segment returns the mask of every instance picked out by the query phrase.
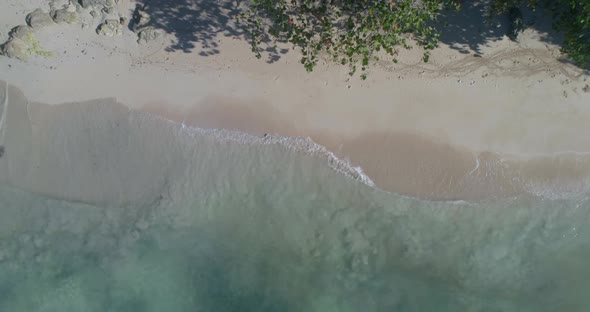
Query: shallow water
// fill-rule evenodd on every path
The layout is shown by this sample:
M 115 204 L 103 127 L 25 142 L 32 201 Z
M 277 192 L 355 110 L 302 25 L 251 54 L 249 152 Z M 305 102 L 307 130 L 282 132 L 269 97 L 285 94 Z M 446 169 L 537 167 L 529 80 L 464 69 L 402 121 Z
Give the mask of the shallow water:
M 525 195 L 476 203 L 426 201 L 383 192 L 368 186 L 360 175 L 305 139 L 261 138 L 225 131 L 191 129 L 143 113 L 131 112 L 110 100 L 52 107 L 27 102 L 17 90 L 9 90 L 0 118 L 0 143 L 6 150 L 0 161 L 0 311 L 470 311 L 588 311 L 590 307 L 590 235 L 587 226 L 590 216 L 590 200 L 585 193 L 552 199 Z

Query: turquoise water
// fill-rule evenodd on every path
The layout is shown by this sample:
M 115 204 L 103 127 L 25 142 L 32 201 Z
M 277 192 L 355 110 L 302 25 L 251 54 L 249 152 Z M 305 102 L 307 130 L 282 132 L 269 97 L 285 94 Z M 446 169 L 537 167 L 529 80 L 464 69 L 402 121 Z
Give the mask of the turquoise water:
M 261 138 L 225 131 L 191 129 L 144 114 L 131 112 L 109 100 L 50 108 L 34 104 L 24 105 L 20 94 L 8 94 L 0 121 L 0 141 L 6 150 L 0 161 L 0 311 L 363 311 L 590 311 L 590 235 L 587 224 L 590 219 L 590 201 L 584 193 L 552 200 L 525 195 L 476 203 L 425 201 L 382 192 L 362 183 L 362 177 L 308 141 L 301 139 Z

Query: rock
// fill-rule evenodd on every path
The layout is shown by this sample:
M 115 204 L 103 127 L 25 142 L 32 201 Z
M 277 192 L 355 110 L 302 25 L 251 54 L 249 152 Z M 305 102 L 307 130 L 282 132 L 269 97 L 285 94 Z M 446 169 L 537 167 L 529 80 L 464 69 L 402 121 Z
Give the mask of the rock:
M 97 34 L 109 37 L 113 37 L 113 36 L 122 34 L 122 27 L 119 21 L 118 20 L 108 19 L 110 20 L 105 20 L 105 22 L 104 23 L 99 25 L 97 29 Z
M 133 14 L 130 27 L 138 36 L 137 42 L 140 44 L 146 44 L 152 41 L 159 39 L 163 35 L 162 31 L 158 29 L 151 25 L 151 17 L 146 11 L 147 6 L 145 5 L 143 6 L 137 6 Z
M 161 31 L 150 26 L 143 29 L 138 33 L 138 41 L 136 41 L 140 44 L 146 44 L 152 41 L 156 40 L 160 38 L 162 34 Z
M 140 44 L 145 44 L 151 41 L 161 38 L 163 34 L 162 30 L 158 29 L 152 25 L 151 17 L 147 12 L 147 5 L 137 5 L 132 17 L 130 24 L 131 30 L 137 34 L 138 38 L 137 42 Z
M 93 7 L 95 8 L 110 7 L 114 7 L 117 3 L 119 1 L 111 0 L 78 0 L 79 4 L 84 8 L 89 8 Z
M 106 14 L 113 14 L 115 12 L 115 8 L 113 7 L 105 7 L 101 10 Z
M 70 12 L 76 12 L 78 11 L 76 5 L 74 3 L 70 2 L 69 3 L 66 8 L 67 11 Z
M 22 61 L 26 61 L 32 55 L 30 47 L 27 42 L 18 38 L 12 38 L 0 47 L 1 54 L 11 58 L 16 58 Z
M 79 0 L 78 3 L 80 3 L 81 6 L 86 9 L 91 7 L 95 7 L 96 8 L 105 6 L 107 1 L 105 0 Z
M 33 34 L 33 28 L 27 25 L 20 25 L 15 27 L 10 31 L 9 35 L 11 39 L 16 38 L 26 40 L 28 36 Z
M 10 37 L 8 41 L 0 47 L 0 53 L 8 57 L 15 58 L 25 62 L 29 57 L 33 55 L 50 56 L 52 52 L 41 50 L 39 43 L 34 36 L 32 27 L 25 25 L 21 25 L 12 29 L 10 33 Z
M 66 22 L 70 24 L 76 23 L 77 19 L 77 13 L 74 8 L 72 12 L 69 8 L 64 8 L 57 10 L 52 11 L 50 14 L 53 19 L 54 23 L 61 23 Z
M 52 25 L 54 22 L 50 15 L 42 10 L 43 9 L 36 9 L 36 10 L 30 13 L 26 16 L 26 21 L 29 26 L 37 29 Z

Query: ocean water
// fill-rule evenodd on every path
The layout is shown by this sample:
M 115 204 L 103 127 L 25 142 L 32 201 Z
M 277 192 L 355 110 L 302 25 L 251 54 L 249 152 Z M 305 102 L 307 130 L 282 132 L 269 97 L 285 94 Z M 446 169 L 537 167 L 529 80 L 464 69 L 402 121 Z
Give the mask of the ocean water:
M 257 137 L 229 131 L 188 128 L 144 113 L 133 112 L 109 99 L 51 107 L 29 102 L 18 90 L 5 86 L 0 95 L 0 144 L 5 148 L 0 160 L 0 311 L 319 311 L 536 311 L 590 311 L 590 269 L 590 200 L 586 193 L 551 198 L 528 195 L 470 203 L 419 200 L 373 189 L 369 180 L 324 149 L 303 138 Z

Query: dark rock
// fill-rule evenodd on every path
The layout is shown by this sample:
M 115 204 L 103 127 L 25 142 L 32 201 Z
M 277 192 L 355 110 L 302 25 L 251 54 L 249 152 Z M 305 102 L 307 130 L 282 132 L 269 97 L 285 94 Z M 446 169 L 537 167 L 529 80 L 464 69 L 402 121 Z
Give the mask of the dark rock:
M 21 25 L 14 27 L 9 33 L 10 38 L 16 38 L 25 40 L 29 36 L 33 34 L 33 28 L 27 25 Z
M 65 22 L 71 24 L 75 23 L 77 20 L 77 13 L 75 9 L 75 7 L 73 10 L 69 8 L 62 8 L 64 9 L 55 10 L 50 13 L 51 17 L 52 17 L 54 22 L 57 23 L 63 23 Z
M 97 34 L 102 35 L 109 37 L 113 37 L 113 36 L 122 34 L 122 27 L 119 21 L 113 19 L 111 19 L 107 20 L 98 26 L 97 30 Z
M 108 14 L 113 14 L 115 12 L 115 8 L 113 7 L 104 7 L 102 10 L 103 13 Z
M 138 5 L 135 10 L 132 17 L 131 28 L 135 33 L 139 33 L 142 30 L 150 25 L 151 19 L 149 15 L 145 10 L 145 6 L 140 6 Z
M 159 30 L 153 27 L 149 26 L 141 30 L 138 34 L 138 43 L 142 44 L 146 44 L 151 41 L 153 41 L 159 39 L 162 34 L 161 30 Z
M 42 9 L 36 9 L 36 10 L 30 13 L 26 16 L 26 21 L 29 26 L 37 29 L 45 27 L 54 24 L 54 22 L 49 13 L 44 12 Z

